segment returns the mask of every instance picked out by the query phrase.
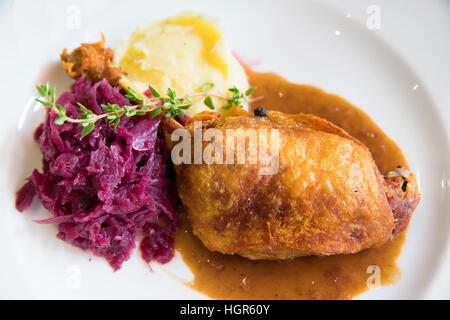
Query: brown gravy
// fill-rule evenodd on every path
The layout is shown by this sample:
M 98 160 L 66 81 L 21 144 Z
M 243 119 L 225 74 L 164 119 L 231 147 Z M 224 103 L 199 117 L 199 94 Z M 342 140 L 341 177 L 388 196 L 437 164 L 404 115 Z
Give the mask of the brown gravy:
M 381 247 L 364 251 L 357 254 L 325 257 L 304 257 L 283 261 L 253 261 L 237 256 L 231 256 L 209 251 L 192 233 L 185 215 L 181 215 L 179 227 L 174 245 L 196 278 L 188 286 L 212 298 L 221 299 L 350 299 L 368 290 L 368 280 L 375 273 L 367 267 L 374 265 L 379 266 L 381 285 L 392 284 L 398 280 L 400 273 L 396 264 L 406 237 L 405 233 Z M 399 166 L 409 167 L 400 149 L 365 113 L 341 97 L 327 93 L 320 89 L 312 86 L 294 84 L 277 75 L 268 73 L 258 73 L 247 69 L 251 85 L 259 87 L 253 96 L 264 96 L 263 100 L 257 102 L 257 106 L 289 113 L 311 113 L 331 121 L 345 130 L 358 139 L 370 149 L 381 172 L 385 173 Z

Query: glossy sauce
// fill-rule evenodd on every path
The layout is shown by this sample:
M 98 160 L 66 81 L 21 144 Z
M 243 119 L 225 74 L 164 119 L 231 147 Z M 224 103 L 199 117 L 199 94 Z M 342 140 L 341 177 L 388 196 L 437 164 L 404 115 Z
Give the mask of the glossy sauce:
M 196 278 L 188 286 L 212 298 L 221 299 L 350 299 L 362 293 L 375 283 L 378 273 L 381 285 L 394 284 L 399 278 L 400 272 L 396 264 L 406 237 L 405 233 L 381 247 L 367 250 L 353 255 L 303 257 L 281 261 L 253 261 L 237 256 L 224 255 L 216 252 L 211 252 L 192 234 L 186 217 L 180 213 L 180 225 L 176 237 L 175 246 Z M 288 113 L 311 113 L 331 121 L 345 130 L 358 139 L 370 149 L 377 164 L 383 174 L 401 165 L 407 168 L 407 163 L 400 149 L 365 113 L 337 95 L 328 94 L 322 90 L 313 86 L 293 84 L 274 74 L 255 72 L 247 69 L 251 85 L 259 87 L 252 96 L 265 96 L 255 105 Z M 373 265 L 379 268 L 377 272 Z

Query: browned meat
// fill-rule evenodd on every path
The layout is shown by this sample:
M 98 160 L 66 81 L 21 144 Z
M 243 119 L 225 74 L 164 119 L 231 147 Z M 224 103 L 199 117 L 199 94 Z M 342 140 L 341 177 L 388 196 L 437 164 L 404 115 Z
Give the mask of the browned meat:
M 175 166 L 178 192 L 181 200 L 187 211 L 194 232 L 210 250 L 228 254 L 238 254 L 251 259 L 282 259 L 305 255 L 326 255 L 354 253 L 372 247 L 380 246 L 404 229 L 419 200 L 416 182 L 413 175 L 392 173 L 383 179 L 368 149 L 341 129 L 320 118 L 307 114 L 288 115 L 277 112 L 267 112 L 267 117 L 254 117 L 240 110 L 239 115 L 217 118 L 204 114 L 189 121 L 185 128 L 193 132 L 193 120 L 203 121 L 203 129 L 213 128 L 221 130 L 225 139 L 227 129 L 279 129 L 280 135 L 279 171 L 273 175 L 259 175 L 260 164 L 191 164 L 182 164 Z M 170 139 L 165 139 L 172 148 Z M 208 144 L 204 141 L 203 148 Z
M 390 172 L 384 176 L 384 180 L 386 195 L 388 201 L 394 216 L 395 227 L 393 232 L 393 236 L 397 236 L 407 228 L 412 214 L 416 208 L 420 201 L 420 194 L 418 188 L 418 184 L 415 175 L 404 169 L 400 168 Z

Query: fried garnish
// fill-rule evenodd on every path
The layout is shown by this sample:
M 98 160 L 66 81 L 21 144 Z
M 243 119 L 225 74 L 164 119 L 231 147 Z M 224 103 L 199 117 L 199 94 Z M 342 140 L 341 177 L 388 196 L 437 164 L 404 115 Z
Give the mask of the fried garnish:
M 84 43 L 79 47 L 75 49 L 69 54 L 67 53 L 67 49 L 64 49 L 60 56 L 62 65 L 70 77 L 77 79 L 83 74 L 91 81 L 98 81 L 105 78 L 111 85 L 116 85 L 125 74 L 119 67 L 112 66 L 112 62 L 114 54 L 112 50 L 109 48 L 104 47 L 105 39 L 103 34 L 101 34 L 101 41 L 94 43 Z

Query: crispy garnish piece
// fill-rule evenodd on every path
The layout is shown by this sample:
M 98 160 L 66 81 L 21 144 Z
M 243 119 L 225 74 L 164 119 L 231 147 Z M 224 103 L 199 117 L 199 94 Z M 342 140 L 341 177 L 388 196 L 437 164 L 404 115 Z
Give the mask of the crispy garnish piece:
M 104 46 L 105 42 L 104 34 L 101 34 L 101 41 L 94 43 L 84 43 L 79 47 L 75 49 L 69 54 L 67 53 L 67 49 L 64 49 L 60 56 L 61 64 L 71 78 L 78 79 L 81 75 L 85 75 L 87 79 L 94 82 L 105 79 L 113 86 L 119 85 L 123 90 L 128 91 L 129 88 L 133 89 L 140 98 L 147 98 L 143 93 L 132 84 L 120 67 L 112 65 L 114 54 L 113 50 Z
M 77 79 L 83 74 L 91 81 L 98 81 L 105 78 L 111 85 L 116 85 L 125 73 L 118 67 L 112 66 L 112 62 L 114 54 L 112 50 L 104 46 L 105 40 L 103 33 L 101 36 L 101 41 L 94 43 L 84 43 L 79 47 L 75 49 L 69 54 L 67 53 L 67 49 L 64 49 L 60 56 L 62 65 L 70 77 Z

